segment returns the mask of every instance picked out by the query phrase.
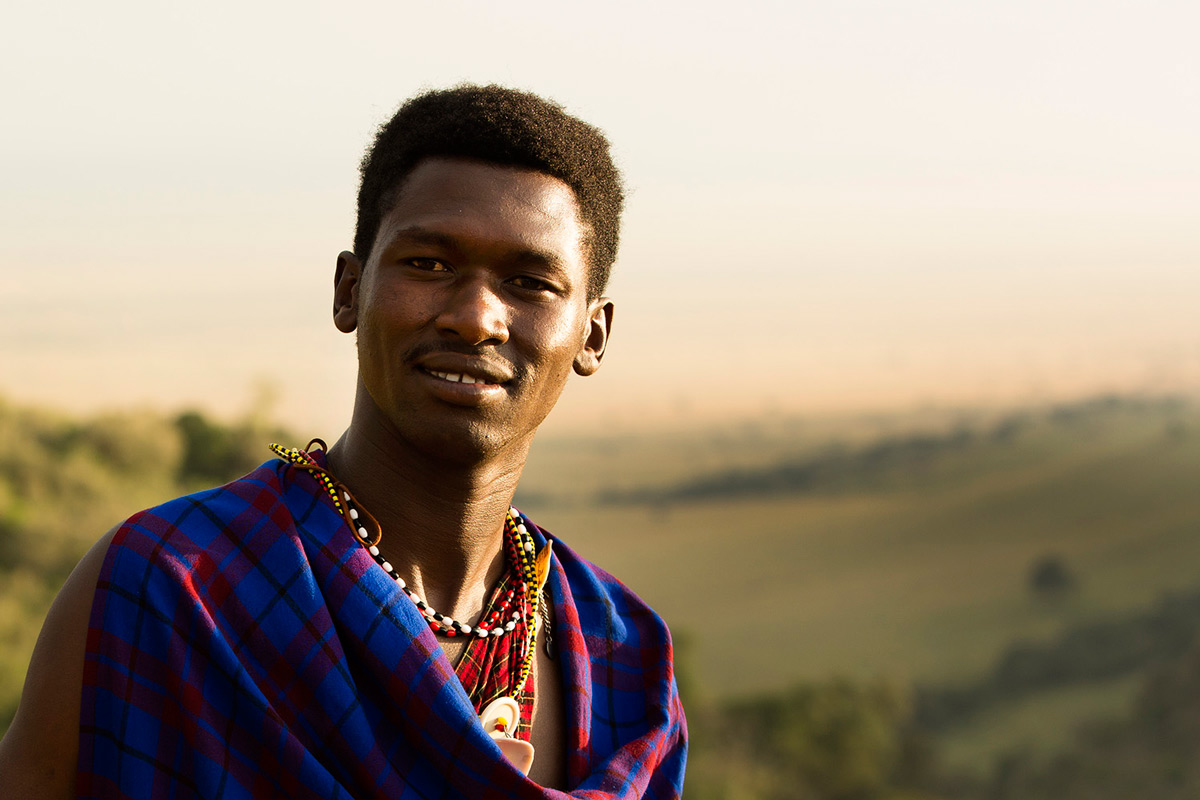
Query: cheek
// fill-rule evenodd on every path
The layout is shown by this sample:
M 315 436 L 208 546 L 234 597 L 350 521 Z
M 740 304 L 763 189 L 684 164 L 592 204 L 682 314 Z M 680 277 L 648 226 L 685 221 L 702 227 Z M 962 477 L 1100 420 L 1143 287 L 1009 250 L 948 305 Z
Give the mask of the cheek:
M 414 298 L 411 293 L 405 293 L 384 283 L 373 287 L 370 295 L 360 306 L 358 313 L 358 329 L 361 352 L 363 345 L 375 348 L 383 345 L 385 341 L 407 337 L 421 325 L 426 316 L 420 302 L 421 298 Z
M 543 357 L 542 359 L 553 372 L 569 372 L 575 357 L 585 341 L 585 331 L 577 318 L 559 318 L 554 320 L 543 320 L 535 329 L 535 340 L 541 344 L 538 348 Z
M 356 332 L 356 343 L 359 356 L 361 362 L 365 361 L 371 355 L 378 351 L 378 346 L 376 340 L 377 323 L 373 313 L 368 309 L 360 309 L 358 316 L 358 324 Z
M 403 336 L 403 326 L 396 318 L 396 308 L 384 304 L 374 303 L 360 309 L 356 337 L 357 352 L 360 370 L 365 374 L 379 376 L 385 375 L 388 371 L 396 353 L 402 349 L 405 340 Z

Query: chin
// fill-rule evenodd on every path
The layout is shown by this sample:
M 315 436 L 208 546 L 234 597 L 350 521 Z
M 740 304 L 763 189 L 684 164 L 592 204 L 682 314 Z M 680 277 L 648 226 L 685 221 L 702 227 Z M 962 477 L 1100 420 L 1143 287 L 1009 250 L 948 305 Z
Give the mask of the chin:
M 418 448 L 434 459 L 444 463 L 462 466 L 470 466 L 502 456 L 505 452 L 526 453 L 534 432 L 522 435 L 507 431 L 498 430 L 493 426 L 482 422 L 474 421 L 459 425 L 441 423 L 423 428 L 414 432 L 410 439 Z

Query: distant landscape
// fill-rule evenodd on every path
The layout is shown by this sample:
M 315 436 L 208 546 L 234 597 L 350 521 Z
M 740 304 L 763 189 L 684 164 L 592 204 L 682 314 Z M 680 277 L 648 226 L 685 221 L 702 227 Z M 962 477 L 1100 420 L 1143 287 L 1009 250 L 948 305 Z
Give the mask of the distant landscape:
M 722 428 L 551 438 L 537 443 L 516 504 L 579 551 L 621 577 L 666 617 L 676 635 L 680 678 L 693 736 L 688 798 L 803 798 L 843 800 L 1189 797 L 1200 796 L 1200 650 L 1200 405 L 1179 397 L 1114 396 L 1002 411 L 933 411 L 839 419 L 794 418 L 732 422 Z M 0 403 L 0 728 L 11 718 L 44 610 L 75 561 L 100 534 L 135 509 L 245 472 L 268 457 L 266 441 L 307 442 L 258 418 L 222 423 L 201 414 L 116 413 L 86 419 Z

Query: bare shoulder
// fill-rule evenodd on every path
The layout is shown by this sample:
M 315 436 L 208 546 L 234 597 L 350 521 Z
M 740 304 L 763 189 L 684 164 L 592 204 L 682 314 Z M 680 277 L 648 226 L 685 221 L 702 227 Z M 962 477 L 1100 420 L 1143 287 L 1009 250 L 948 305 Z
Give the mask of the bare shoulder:
M 36 644 L 15 718 L 0 744 L 0 798 L 37 798 L 74 797 L 82 680 L 86 639 L 93 596 L 106 553 L 117 528 L 113 528 L 90 549 L 70 575 L 51 606 Z

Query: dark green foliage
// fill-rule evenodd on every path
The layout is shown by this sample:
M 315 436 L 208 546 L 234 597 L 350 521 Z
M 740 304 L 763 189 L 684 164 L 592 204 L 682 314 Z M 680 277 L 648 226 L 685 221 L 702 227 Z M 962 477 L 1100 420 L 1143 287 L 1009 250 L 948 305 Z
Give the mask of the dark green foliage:
M 860 683 L 837 679 L 826 682 L 795 685 L 789 690 L 752 699 L 688 708 L 692 745 L 687 791 L 688 800 L 731 800 L 738 798 L 825 800 L 894 800 L 934 796 L 918 789 L 929 782 L 931 763 L 925 744 L 908 725 L 907 707 L 901 692 L 884 682 Z
M 1039 692 L 1134 674 L 1156 664 L 1180 657 L 1200 639 L 1200 591 L 1168 595 L 1146 613 L 1070 628 L 1049 642 L 1037 644 L 1017 642 L 999 658 L 989 676 L 966 686 L 946 688 L 921 687 L 916 692 L 915 715 L 920 726 L 929 730 L 942 730 L 964 722 L 984 710 Z
M 768 468 L 725 471 L 691 480 L 663 489 L 601 492 L 598 502 L 617 504 L 641 503 L 660 504 L 683 501 L 724 501 L 732 498 L 821 492 L 873 487 L 891 476 L 918 473 L 928 469 L 947 454 L 961 451 L 974 441 L 975 435 L 964 427 L 943 435 L 921 435 L 885 440 L 856 451 L 834 448 L 819 456 L 782 463 Z
M 1053 407 L 1039 415 L 1026 411 L 1016 412 L 988 426 L 977 429 L 962 424 L 944 433 L 922 433 L 885 438 L 857 449 L 834 446 L 819 454 L 790 458 L 770 466 L 751 469 L 728 469 L 690 478 L 669 486 L 646 489 L 608 489 L 597 494 L 597 504 L 662 506 L 682 502 L 721 502 L 744 498 L 878 490 L 914 486 L 927 475 L 951 475 L 990 445 L 1009 445 L 1043 421 L 1062 430 L 1100 424 L 1117 412 L 1181 413 L 1189 407 L 1174 398 L 1124 398 L 1107 396 Z M 1167 435 L 1183 440 L 1178 421 Z
M 1074 575 L 1067 566 L 1065 561 L 1060 555 L 1047 555 L 1037 560 L 1030 569 L 1029 584 L 1031 591 L 1041 600 L 1052 602 L 1058 602 L 1075 586 L 1076 580 Z
M 286 434 L 279 431 L 264 431 L 246 423 L 234 426 L 223 425 L 212 421 L 195 411 L 188 411 L 177 416 L 173 422 L 182 437 L 183 451 L 176 477 L 184 486 L 223 484 L 254 469 L 271 455 L 265 445 L 270 440 L 289 441 Z
M 742 701 L 688 704 L 688 716 L 692 739 L 686 796 L 691 800 L 733 800 L 737 798 L 816 800 L 1124 800 L 1194 800 L 1200 793 L 1200 666 L 1200 645 L 1159 660 L 1145 681 L 1133 712 L 1127 718 L 1084 725 L 1072 746 L 1058 754 L 1018 752 L 1002 756 L 986 780 L 942 772 L 929 741 L 913 723 L 902 693 L 887 684 L 839 680 L 798 685 L 789 690 Z M 1169 599 L 1162 606 L 1181 616 L 1198 608 Z M 1020 696 L 1019 687 L 996 688 L 997 702 Z M 1143 619 L 1140 623 L 1153 629 L 1160 623 Z
M 84 420 L 69 420 L 41 410 L 10 406 L 0 401 L 0 508 L 0 732 L 6 727 L 15 708 L 34 643 L 50 601 L 84 552 L 113 525 L 138 510 L 205 485 L 224 482 L 244 473 L 271 456 L 265 445 L 269 440 L 295 441 L 282 432 L 273 436 L 252 419 L 228 427 L 192 411 L 173 420 L 156 413 L 134 412 L 107 414 Z
M 843 680 L 819 686 L 800 686 L 780 696 L 767 698 L 730 708 L 723 739 L 726 744 L 741 743 L 780 767 L 779 771 L 786 785 L 809 784 L 815 795 L 848 800 L 877 794 L 888 782 L 897 765 L 901 747 L 898 725 L 904 714 L 897 694 L 883 686 L 859 687 Z
M 1200 796 L 1200 697 L 1200 649 L 1195 649 L 1157 669 L 1145 684 L 1131 718 L 1085 729 L 1072 749 L 1044 763 L 1028 753 L 1010 756 L 998 766 L 986 800 L 1192 800 Z
M 4 515 L 0 517 L 0 571 L 6 571 L 11 570 L 21 563 L 22 557 L 20 548 L 23 543 L 20 538 L 17 516 L 12 509 L 6 509 Z

